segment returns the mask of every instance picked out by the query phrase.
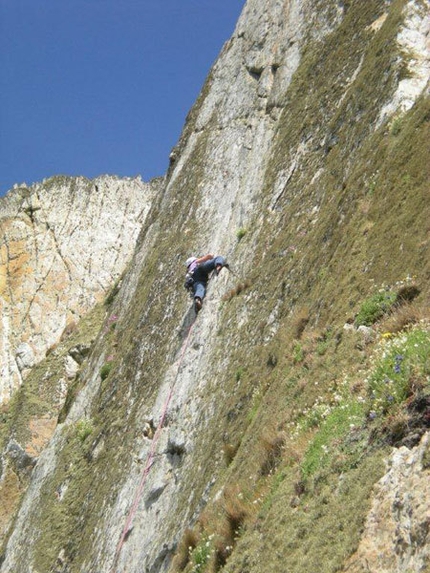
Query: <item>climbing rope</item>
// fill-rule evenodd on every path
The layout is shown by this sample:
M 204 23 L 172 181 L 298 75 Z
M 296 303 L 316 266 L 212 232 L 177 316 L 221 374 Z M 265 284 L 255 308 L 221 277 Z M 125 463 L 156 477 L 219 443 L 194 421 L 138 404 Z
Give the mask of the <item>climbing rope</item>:
M 160 420 L 152 440 L 151 447 L 147 457 L 146 463 L 140 477 L 140 481 L 135 493 L 134 499 L 129 511 L 127 517 L 122 533 L 115 552 L 113 564 L 111 569 L 111 573 L 116 573 L 117 563 L 124 543 L 132 527 L 132 523 L 140 502 L 147 477 L 152 466 L 155 455 L 156 448 L 166 416 L 170 401 L 173 395 L 174 387 L 179 374 L 182 363 L 191 335 L 195 322 L 194 320 L 189 328 L 187 336 L 183 343 L 180 356 L 176 375 L 172 384 L 168 395 L 164 404 Z

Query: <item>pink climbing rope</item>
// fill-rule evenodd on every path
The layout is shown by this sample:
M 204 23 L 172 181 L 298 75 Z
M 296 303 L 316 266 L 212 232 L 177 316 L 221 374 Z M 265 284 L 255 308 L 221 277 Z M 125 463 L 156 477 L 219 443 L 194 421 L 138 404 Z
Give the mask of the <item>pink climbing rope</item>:
M 111 573 L 115 573 L 119 556 L 127 536 L 129 532 L 141 498 L 146 480 L 153 463 L 157 444 L 164 422 L 173 393 L 174 388 L 191 334 L 194 325 L 194 321 L 190 327 L 186 338 L 183 344 L 180 357 L 176 375 L 171 387 L 168 395 L 163 407 L 162 413 L 155 433 L 153 437 L 150 450 L 147 457 L 146 463 L 142 472 L 139 484 L 136 490 L 133 502 L 129 511 L 114 557 Z

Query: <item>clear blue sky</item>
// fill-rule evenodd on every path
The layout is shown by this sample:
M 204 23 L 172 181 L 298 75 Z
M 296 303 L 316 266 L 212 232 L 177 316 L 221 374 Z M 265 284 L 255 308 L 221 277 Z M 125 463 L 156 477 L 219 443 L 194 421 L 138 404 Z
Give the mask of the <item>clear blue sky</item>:
M 17 183 L 33 183 L 55 174 L 82 175 L 90 178 L 106 173 L 127 176 L 141 175 L 144 180 L 164 174 L 168 166 L 168 155 L 178 139 L 188 112 L 195 100 L 211 67 L 233 30 L 246 0 L 0 0 L 0 196 Z

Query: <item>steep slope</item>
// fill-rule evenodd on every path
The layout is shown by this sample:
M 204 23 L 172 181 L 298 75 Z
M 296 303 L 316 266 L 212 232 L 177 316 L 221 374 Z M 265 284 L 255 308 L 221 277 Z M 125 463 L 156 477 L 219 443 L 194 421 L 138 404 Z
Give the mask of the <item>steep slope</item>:
M 103 299 L 107 291 L 122 273 L 133 251 L 139 230 L 145 219 L 153 194 L 151 187 L 137 178 L 128 180 L 107 176 L 90 181 L 83 178 L 55 177 L 28 188 L 24 186 L 15 189 L 0 201 L 2 244 L 0 255 L 0 301 L 1 317 L 0 355 L 1 369 L 0 402 L 7 401 L 32 367 L 44 357 L 48 349 L 58 342 L 65 329 L 70 328 L 98 301 Z
M 248 0 L 235 31 L 214 66 L 173 151 L 165 187 L 152 204 L 129 269 L 115 298 L 107 304 L 104 324 L 82 367 L 51 442 L 39 457 L 4 551 L 1 572 L 215 572 L 392 571 L 429 570 L 429 359 L 428 96 L 428 2 L 370 0 L 366 2 Z M 236 276 L 225 270 L 212 279 L 203 309 L 195 321 L 183 288 L 183 261 L 190 255 L 208 251 L 227 255 Z M 405 53 L 404 37 L 413 38 L 414 53 Z M 417 486 L 422 497 L 410 495 Z

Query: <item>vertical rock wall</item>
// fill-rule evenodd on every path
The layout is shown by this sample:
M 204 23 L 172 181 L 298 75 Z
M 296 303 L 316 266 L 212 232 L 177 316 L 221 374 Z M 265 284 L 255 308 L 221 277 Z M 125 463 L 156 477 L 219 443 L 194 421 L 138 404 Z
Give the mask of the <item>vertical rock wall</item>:
M 1 369 L 0 402 L 7 401 L 32 367 L 44 357 L 47 350 L 58 342 L 65 329 L 73 329 L 83 314 L 103 298 L 124 270 L 132 254 L 138 234 L 147 214 L 153 195 L 152 186 L 139 180 L 104 176 L 91 181 L 83 178 L 55 177 L 29 188 L 23 187 L 15 189 L 0 201 L 1 248 L 0 253 L 0 359 Z

